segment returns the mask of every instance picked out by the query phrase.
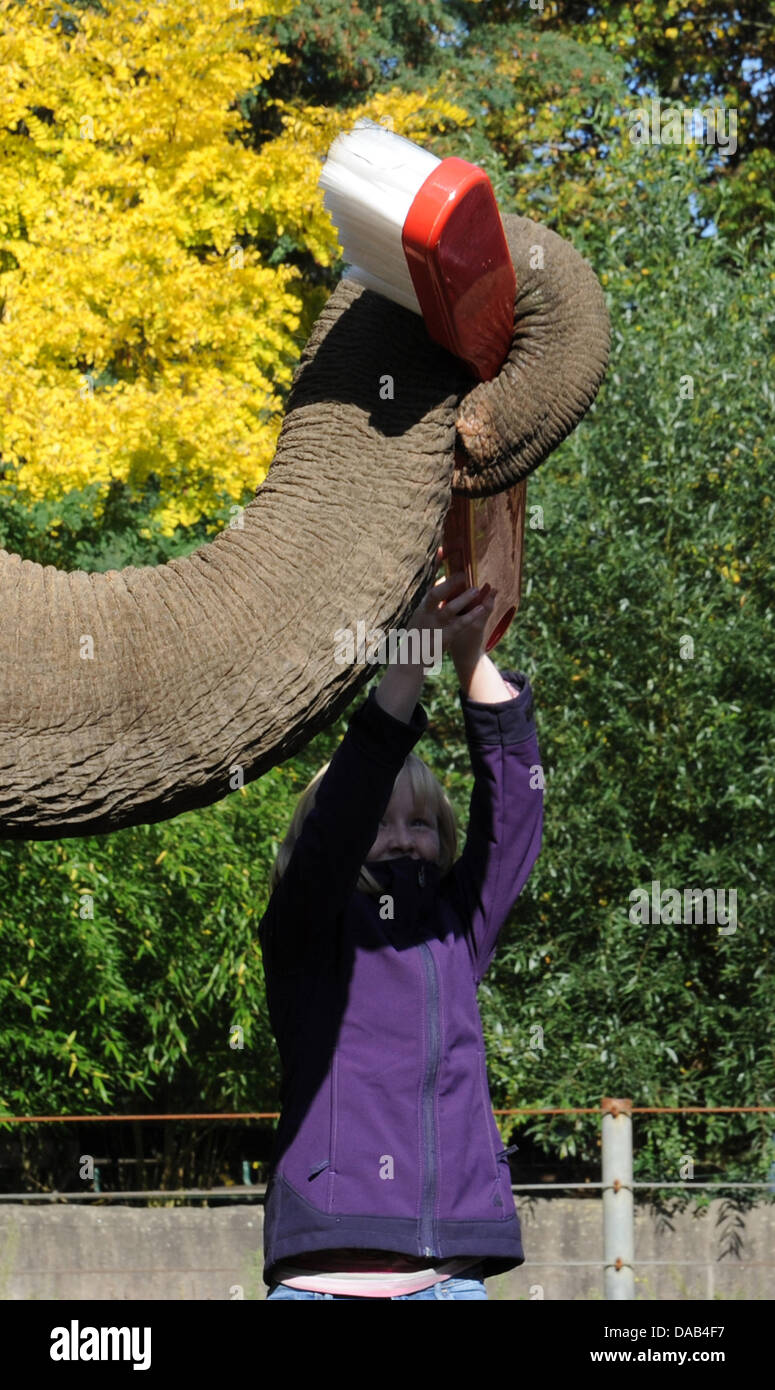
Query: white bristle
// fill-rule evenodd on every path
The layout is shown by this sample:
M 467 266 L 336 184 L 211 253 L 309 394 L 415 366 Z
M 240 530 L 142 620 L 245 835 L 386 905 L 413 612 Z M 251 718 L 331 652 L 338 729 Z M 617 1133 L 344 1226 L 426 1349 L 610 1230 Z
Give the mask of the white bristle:
M 418 190 L 440 160 L 413 142 L 366 118 L 360 118 L 351 132 L 338 135 L 331 145 L 318 182 L 325 189 L 324 205 L 334 221 L 348 268 L 344 278 L 352 279 L 417 313 L 421 313 L 401 243 L 401 233 L 406 216 Z

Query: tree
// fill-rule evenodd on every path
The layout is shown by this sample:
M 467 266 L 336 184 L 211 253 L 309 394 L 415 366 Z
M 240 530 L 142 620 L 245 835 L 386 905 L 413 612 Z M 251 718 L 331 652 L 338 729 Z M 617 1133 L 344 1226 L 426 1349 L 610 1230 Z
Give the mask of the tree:
M 300 250 L 319 267 L 338 261 L 336 238 L 317 181 L 321 161 L 338 127 L 339 113 L 320 106 L 293 108 L 272 99 L 280 129 L 257 150 L 239 100 L 289 61 L 259 31 L 261 19 L 288 6 L 248 0 L 231 10 L 216 0 L 187 0 L 168 8 L 132 3 L 107 9 L 48 9 L 1 0 L 7 22 L 0 48 L 7 77 L 0 100 L 0 229 L 0 374 L 5 398 L 0 440 L 4 473 L 20 502 L 55 501 L 78 489 L 100 514 L 113 482 L 123 482 L 134 500 L 152 497 L 151 523 L 165 535 L 211 518 L 253 493 L 271 462 L 293 366 L 327 292 L 288 262 L 288 251 Z M 437 119 L 466 115 L 445 101 L 419 96 L 385 105 L 399 120 L 415 126 L 420 139 Z M 63 519 L 48 515 L 49 531 Z
M 735 140 L 721 157 L 710 163 L 698 192 L 698 217 L 708 219 L 715 204 L 713 189 L 718 179 L 730 184 L 725 216 L 732 238 L 755 228 L 775 214 L 775 109 L 773 77 L 775 70 L 775 6 L 771 0 L 738 0 L 732 8 L 722 0 L 699 0 L 687 6 L 678 0 L 607 0 L 603 5 L 574 0 L 515 0 L 448 0 L 447 8 L 463 38 L 463 50 L 494 45 L 514 26 L 523 28 L 525 50 L 535 53 L 539 83 L 544 76 L 552 101 L 557 100 L 557 79 L 561 71 L 554 57 L 563 51 L 561 40 L 571 40 L 586 54 L 588 63 L 621 63 L 628 89 L 620 110 L 631 110 L 645 97 L 660 96 L 669 104 L 701 109 L 708 103 L 719 103 L 735 122 Z M 583 117 L 585 103 L 577 92 L 578 114 Z M 587 142 L 599 154 L 598 142 L 590 138 Z M 557 125 L 567 139 L 567 124 Z M 569 109 L 561 100 L 558 114 Z

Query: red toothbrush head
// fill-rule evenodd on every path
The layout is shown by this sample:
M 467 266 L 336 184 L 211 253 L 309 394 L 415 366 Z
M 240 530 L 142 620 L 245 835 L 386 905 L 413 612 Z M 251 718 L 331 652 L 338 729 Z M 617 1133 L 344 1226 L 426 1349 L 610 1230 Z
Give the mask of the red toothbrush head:
M 491 380 L 501 368 L 512 342 L 516 281 L 515 274 L 490 180 L 482 168 L 454 156 L 441 161 L 425 180 L 412 201 L 402 229 L 402 245 L 429 336 L 463 360 L 480 380 Z

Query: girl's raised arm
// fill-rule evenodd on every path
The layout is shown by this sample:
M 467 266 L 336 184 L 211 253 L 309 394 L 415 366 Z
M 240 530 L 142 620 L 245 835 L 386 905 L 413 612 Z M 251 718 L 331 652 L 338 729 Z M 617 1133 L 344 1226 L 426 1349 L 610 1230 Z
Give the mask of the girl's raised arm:
M 482 615 L 448 647 L 458 675 L 461 704 L 474 779 L 465 846 L 450 875 L 469 940 L 475 981 L 479 982 L 490 965 L 502 925 L 526 881 L 540 851 L 543 821 L 543 778 L 533 715 L 533 694 L 524 672 L 498 670 L 481 648 L 490 604 L 486 601 Z
M 540 852 L 543 822 L 543 778 L 533 716 L 532 690 L 525 673 L 509 670 L 498 673 L 498 679 L 520 691 L 516 697 L 486 701 L 472 699 L 461 687 L 460 696 L 474 779 L 465 846 L 449 875 L 458 896 L 460 913 L 469 939 L 475 982 L 479 983 L 492 961 L 500 930 L 523 887 Z

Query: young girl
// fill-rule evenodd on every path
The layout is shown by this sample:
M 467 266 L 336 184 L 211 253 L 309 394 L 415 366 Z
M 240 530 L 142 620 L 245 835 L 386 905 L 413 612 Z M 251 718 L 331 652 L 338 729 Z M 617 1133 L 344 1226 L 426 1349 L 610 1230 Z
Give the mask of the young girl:
M 544 799 L 530 685 L 524 673 L 497 670 L 481 648 L 494 595 L 462 587 L 462 575 L 432 586 L 409 626 L 437 629 L 455 665 L 474 781 L 465 846 L 458 859 L 453 809 L 437 779 L 411 750 L 429 724 L 419 697 L 425 672 L 423 664 L 393 663 L 354 713 L 336 753 L 302 795 L 273 871 L 270 902 L 259 926 L 270 1018 L 282 1063 L 281 1113 L 264 1213 L 264 1277 L 270 1299 L 487 1299 L 483 1279 L 525 1262 L 506 1149 L 492 1114 L 476 989 L 493 958 L 498 934 L 540 851 Z

